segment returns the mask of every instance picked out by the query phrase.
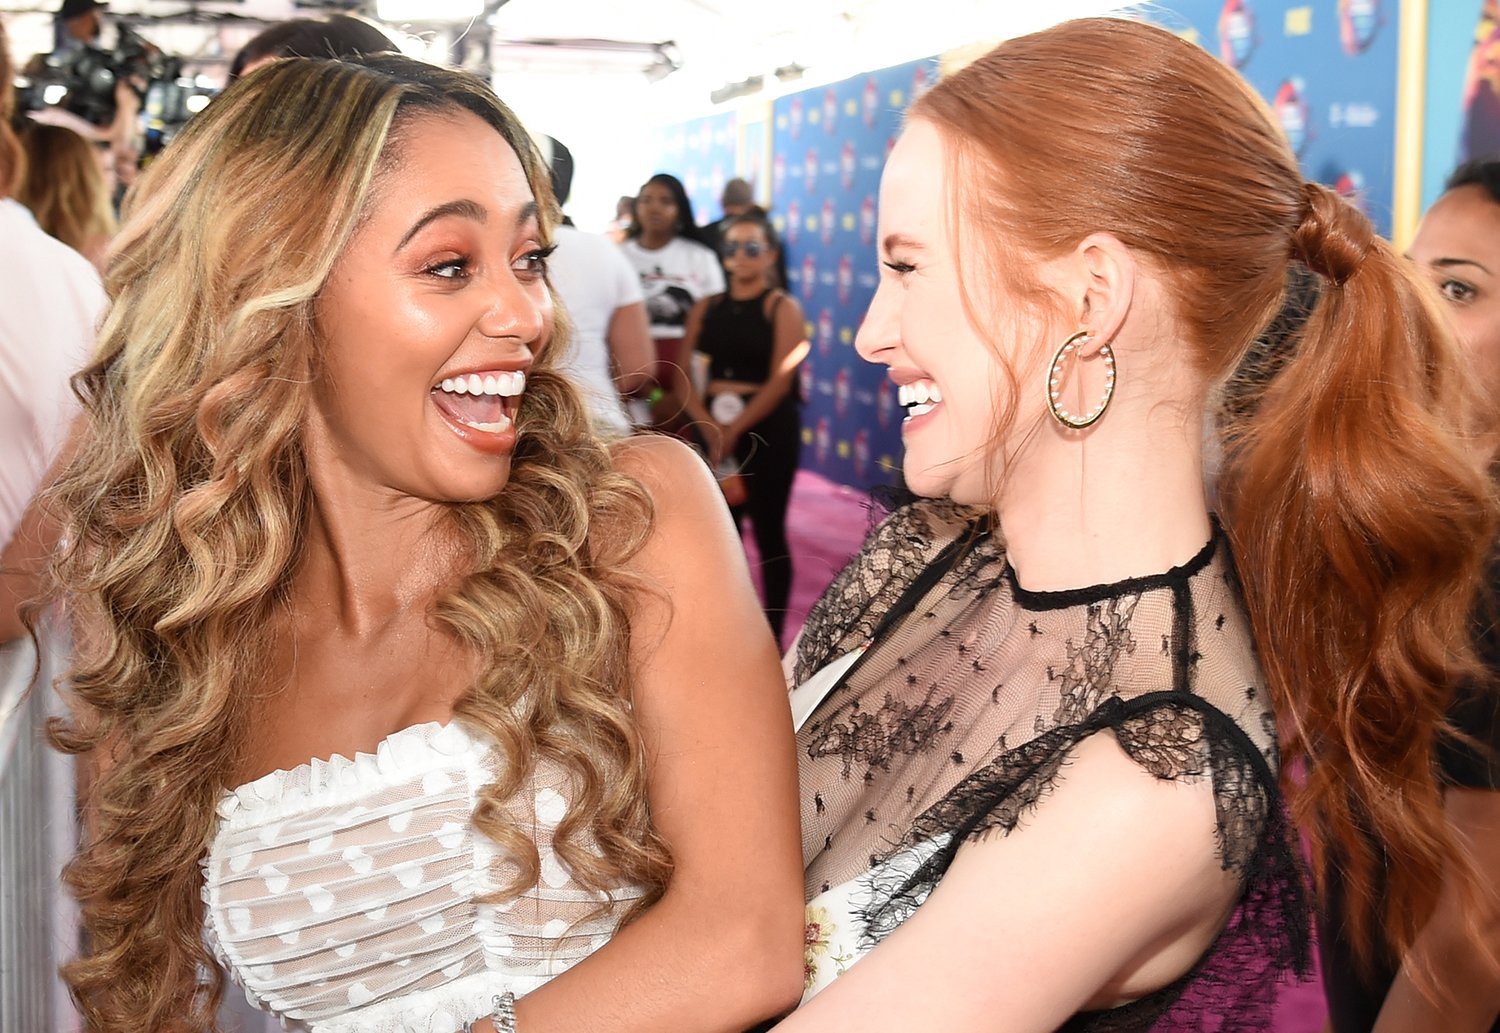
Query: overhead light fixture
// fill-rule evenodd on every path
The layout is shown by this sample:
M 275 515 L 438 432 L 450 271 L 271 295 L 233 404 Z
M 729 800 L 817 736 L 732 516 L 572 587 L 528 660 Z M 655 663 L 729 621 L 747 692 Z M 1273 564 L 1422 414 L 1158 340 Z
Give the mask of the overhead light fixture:
M 376 0 L 376 16 L 379 21 L 399 24 L 410 23 L 460 23 L 478 19 L 485 14 L 484 0 Z
M 805 66 L 792 62 L 786 65 L 776 68 L 773 73 L 778 81 L 784 82 L 793 81 L 801 78 L 806 70 Z
M 710 97 L 712 103 L 717 104 L 759 92 L 763 89 L 764 81 L 762 76 L 753 76 L 739 82 L 727 83 L 711 92 Z
M 525 39 L 496 40 L 491 49 L 492 58 L 500 60 L 507 56 L 519 61 L 577 66 L 591 70 L 606 70 L 639 71 L 654 83 L 682 68 L 674 40 L 656 43 L 597 39 L 567 38 L 532 38 Z

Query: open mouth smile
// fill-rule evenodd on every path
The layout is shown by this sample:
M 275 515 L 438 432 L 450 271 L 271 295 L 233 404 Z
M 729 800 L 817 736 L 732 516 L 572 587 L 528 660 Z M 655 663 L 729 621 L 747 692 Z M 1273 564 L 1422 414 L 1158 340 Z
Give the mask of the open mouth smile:
M 444 378 L 431 392 L 438 409 L 452 422 L 470 430 L 492 435 L 504 434 L 513 429 L 526 383 L 526 374 L 519 370 L 492 370 Z

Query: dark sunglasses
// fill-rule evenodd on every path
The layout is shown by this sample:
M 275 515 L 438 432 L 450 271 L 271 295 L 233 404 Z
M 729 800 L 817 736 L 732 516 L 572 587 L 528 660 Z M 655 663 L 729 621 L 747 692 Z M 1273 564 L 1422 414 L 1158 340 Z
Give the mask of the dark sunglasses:
M 720 249 L 722 254 L 725 258 L 733 257 L 742 249 L 747 257 L 754 259 L 760 257 L 769 247 L 758 241 L 752 241 L 743 242 L 737 241 L 727 241 L 722 244 Z

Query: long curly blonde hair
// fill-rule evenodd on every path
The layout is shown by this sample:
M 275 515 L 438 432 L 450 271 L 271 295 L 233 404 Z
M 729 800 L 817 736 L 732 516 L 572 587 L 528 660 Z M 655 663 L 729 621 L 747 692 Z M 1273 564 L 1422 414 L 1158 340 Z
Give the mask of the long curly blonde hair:
M 515 150 L 543 210 L 543 236 L 550 236 L 557 214 L 541 164 L 518 121 L 478 79 L 394 55 L 349 62 L 287 60 L 235 84 L 193 121 L 137 186 L 108 269 L 109 310 L 97 353 L 75 382 L 86 410 L 81 441 L 57 488 L 71 535 L 54 568 L 80 633 L 71 676 L 80 714 L 52 730 L 57 745 L 72 753 L 100 751 L 110 760 L 92 791 L 93 833 L 65 874 L 82 905 L 88 946 L 63 972 L 92 1031 L 208 1029 L 223 985 L 201 940 L 200 862 L 216 824 L 215 806 L 243 755 L 248 710 L 257 705 L 275 611 L 285 603 L 311 506 L 301 435 L 319 359 L 313 305 L 407 119 L 464 109 L 486 120 Z M 503 822 L 504 805 L 542 761 L 558 764 L 574 779 L 571 806 L 556 834 L 556 850 L 581 884 L 605 893 L 629 883 L 648 887 L 631 916 L 661 895 L 671 862 L 645 804 L 646 755 L 631 713 L 632 675 L 627 662 L 631 595 L 643 587 L 625 569 L 652 526 L 651 501 L 637 481 L 614 471 L 609 451 L 591 434 L 579 396 L 555 371 L 558 331 L 529 376 L 509 483 L 495 500 L 451 505 L 451 519 L 472 546 L 472 572 L 435 609 L 435 618 L 481 660 L 482 673 L 454 707 L 456 716 L 492 737 L 502 767 L 474 810 L 475 825 L 521 863 L 508 895 L 537 880 L 538 850 L 525 832 Z

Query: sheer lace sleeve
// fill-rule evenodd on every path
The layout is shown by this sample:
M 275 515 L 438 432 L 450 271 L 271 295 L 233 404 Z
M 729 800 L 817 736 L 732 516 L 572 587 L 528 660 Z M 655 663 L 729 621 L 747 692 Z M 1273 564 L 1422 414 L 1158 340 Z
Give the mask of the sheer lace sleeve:
M 1067 1030 L 1258 1031 L 1267 1027 L 1278 977 L 1308 965 L 1309 917 L 1303 879 L 1277 784 L 1275 729 L 1227 550 L 1219 535 L 1188 563 L 1156 576 L 1062 593 L 1029 593 L 1016 584 L 999 541 L 958 512 L 915 507 L 893 514 L 819 604 L 797 659 L 802 674 L 874 637 L 875 641 L 801 729 L 804 848 L 809 898 L 845 887 L 857 954 L 872 949 L 926 901 L 964 843 L 985 835 L 1010 835 L 1032 809 L 1044 806 L 1073 748 L 1091 735 L 1110 731 L 1128 756 L 1157 778 L 1212 781 L 1219 862 L 1243 880 L 1244 894 L 1218 940 L 1186 977 L 1130 1007 L 1077 1017 Z

